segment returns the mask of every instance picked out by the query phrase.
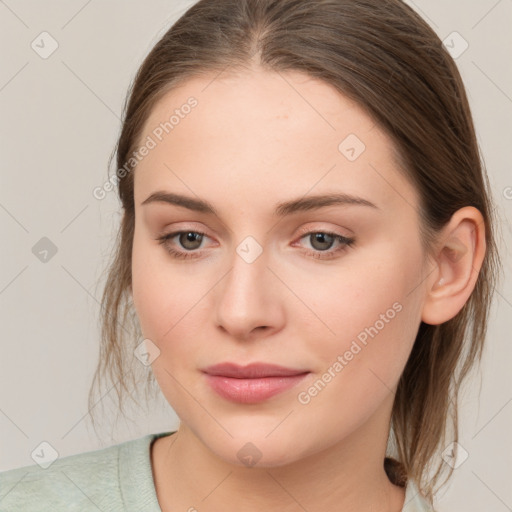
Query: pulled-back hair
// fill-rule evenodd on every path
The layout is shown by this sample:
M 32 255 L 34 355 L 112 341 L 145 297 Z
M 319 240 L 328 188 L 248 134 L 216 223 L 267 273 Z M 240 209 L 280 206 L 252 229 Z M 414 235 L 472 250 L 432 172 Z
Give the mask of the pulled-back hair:
M 358 104 L 394 142 L 400 171 L 418 190 L 421 237 L 426 254 L 430 254 L 436 235 L 458 209 L 471 205 L 481 212 L 485 225 L 486 254 L 474 289 L 467 302 L 455 317 L 439 325 L 420 324 L 413 348 L 399 382 L 394 401 L 388 450 L 394 451 L 383 462 L 391 481 L 404 486 L 409 477 L 416 482 L 421 492 L 432 502 L 436 484 L 446 467 L 440 455 L 448 443 L 458 440 L 457 402 L 461 385 L 471 369 L 481 358 L 493 292 L 499 276 L 500 264 L 495 238 L 495 214 L 488 181 L 479 152 L 469 105 L 462 80 L 454 61 L 430 26 L 407 5 L 398 0 L 201 0 L 188 9 L 155 45 L 139 68 L 126 99 L 122 128 L 115 151 L 119 181 L 118 191 L 123 215 L 102 298 L 102 336 L 100 357 L 89 395 L 91 411 L 95 403 L 93 391 L 107 376 L 116 388 L 121 411 L 125 393 L 137 387 L 137 368 L 143 366 L 133 358 L 133 349 L 142 339 L 131 299 L 131 260 L 135 220 L 134 197 L 134 172 L 137 165 L 131 155 L 138 146 L 144 125 L 157 102 L 169 91 L 194 77 L 241 71 L 256 65 L 271 72 L 298 71 L 324 81 Z M 149 373 L 145 376 L 148 389 L 154 386 L 154 377 Z

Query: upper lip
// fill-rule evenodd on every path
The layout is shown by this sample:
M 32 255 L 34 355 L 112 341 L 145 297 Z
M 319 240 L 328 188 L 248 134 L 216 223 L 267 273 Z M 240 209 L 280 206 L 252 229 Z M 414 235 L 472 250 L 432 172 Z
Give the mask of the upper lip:
M 226 362 L 207 367 L 203 370 L 206 374 L 236 378 L 260 378 L 267 377 L 290 376 L 308 373 L 308 370 L 288 368 L 273 364 L 256 362 L 245 366 L 241 366 L 234 363 Z

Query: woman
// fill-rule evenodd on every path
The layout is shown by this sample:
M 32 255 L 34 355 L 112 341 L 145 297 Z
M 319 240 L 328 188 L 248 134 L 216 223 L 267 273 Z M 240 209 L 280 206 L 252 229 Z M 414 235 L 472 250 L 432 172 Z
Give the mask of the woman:
M 432 510 L 437 481 L 457 454 L 457 391 L 482 350 L 498 265 L 491 197 L 480 161 L 470 110 L 458 69 L 436 35 L 414 11 L 400 1 L 202 0 L 189 9 L 156 44 L 139 70 L 128 97 L 118 146 L 116 175 L 123 212 L 119 241 L 103 298 L 103 344 L 95 385 L 108 374 L 123 399 L 132 352 L 151 370 L 160 390 L 180 418 L 179 430 L 149 435 L 123 444 L 58 460 L 46 470 L 23 468 L 2 474 L 2 486 L 14 490 L 0 502 L 4 510 L 94 510 L 321 510 L 411 512 Z M 135 312 L 137 337 L 127 332 L 127 317 Z M 449 416 L 455 433 L 445 435 Z

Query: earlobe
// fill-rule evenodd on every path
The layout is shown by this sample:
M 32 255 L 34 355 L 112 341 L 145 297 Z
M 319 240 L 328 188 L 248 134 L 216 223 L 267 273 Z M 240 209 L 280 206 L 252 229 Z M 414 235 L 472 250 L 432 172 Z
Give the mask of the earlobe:
M 446 322 L 457 315 L 469 298 L 473 290 L 484 259 L 486 246 L 485 241 L 485 224 L 481 213 L 475 207 L 465 207 L 455 212 L 450 221 L 440 234 L 435 259 L 435 267 L 426 281 L 425 298 L 422 314 L 422 321 L 428 324 L 436 325 Z

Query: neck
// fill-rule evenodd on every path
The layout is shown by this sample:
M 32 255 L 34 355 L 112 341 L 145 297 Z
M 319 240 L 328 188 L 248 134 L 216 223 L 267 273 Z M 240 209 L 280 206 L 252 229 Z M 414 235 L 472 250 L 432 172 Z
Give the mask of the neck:
M 355 512 L 367 511 L 382 512 L 400 512 L 403 506 L 405 491 L 389 481 L 384 469 L 384 461 L 389 429 L 382 429 L 383 424 L 389 425 L 389 408 L 385 408 L 348 436 L 334 445 L 297 460 L 282 465 L 269 467 L 248 467 L 232 464 L 217 456 L 183 422 L 176 434 L 156 440 L 152 451 L 156 491 L 163 512 L 174 510 L 221 510 L 228 512 L 243 510 L 249 512 L 264 510 L 280 510 L 284 512 L 302 510 L 313 510 Z M 388 413 L 388 421 L 383 423 L 383 413 Z

